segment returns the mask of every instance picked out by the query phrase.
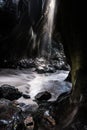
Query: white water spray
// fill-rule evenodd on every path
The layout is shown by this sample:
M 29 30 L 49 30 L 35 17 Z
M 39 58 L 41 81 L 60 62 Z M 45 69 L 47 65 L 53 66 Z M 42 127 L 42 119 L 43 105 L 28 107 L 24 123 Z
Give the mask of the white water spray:
M 45 56 L 49 57 L 51 54 L 51 41 L 53 29 L 54 18 L 55 10 L 56 0 L 48 0 L 46 5 L 46 9 L 44 15 L 44 20 L 42 32 L 41 41 L 41 56 Z

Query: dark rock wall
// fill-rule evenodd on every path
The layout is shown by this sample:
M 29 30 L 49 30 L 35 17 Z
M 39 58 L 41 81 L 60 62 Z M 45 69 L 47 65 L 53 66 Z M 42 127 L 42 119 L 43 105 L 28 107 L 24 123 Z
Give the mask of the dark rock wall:
M 78 50 L 77 49 L 79 50 L 80 47 L 79 47 L 81 44 L 81 34 L 80 27 L 81 29 L 80 24 L 80 6 L 78 2 L 74 0 L 74 1 L 72 0 L 68 1 L 70 0 L 63 1 L 65 0 L 60 0 L 62 1 L 59 1 L 58 11 L 57 18 L 57 23 L 56 25 L 58 30 L 61 34 L 65 50 L 67 56 L 69 57 L 69 53 L 68 55 L 67 52 L 72 53 L 74 50 L 74 52 Z M 72 49 L 71 47 L 72 45 Z
M 41 16 L 42 2 L 41 0 L 35 0 L 30 1 L 24 0 L 19 0 L 18 2 L 18 4 L 16 0 L 15 1 L 15 3 L 12 2 L 12 0 L 10 0 L 0 2 L 0 61 L 7 60 L 14 61 L 12 60 L 17 60 L 17 59 L 26 55 L 27 55 L 27 51 L 29 54 L 29 50 L 27 50 L 29 42 L 29 40 L 31 36 L 29 34 L 29 30 L 31 25 L 35 32 L 35 27 L 37 23 Z
M 87 82 L 87 69 L 86 71 L 87 64 L 87 60 L 86 62 L 87 56 L 87 50 L 86 45 L 84 40 L 85 36 L 85 34 L 82 28 L 86 27 L 85 26 L 85 21 L 83 25 L 81 22 L 81 18 L 82 19 L 84 20 L 84 16 L 82 14 L 82 5 L 81 1 L 71 0 L 61 0 L 59 4 L 57 18 L 56 28 L 61 34 L 62 39 L 65 51 L 68 61 L 71 66 L 71 68 L 72 82 L 74 87 L 75 85 L 74 90 L 74 97 L 76 97 L 76 94 L 79 100 L 79 95 L 81 96 L 80 94 L 84 95 L 83 92 L 84 91 L 86 90 Z

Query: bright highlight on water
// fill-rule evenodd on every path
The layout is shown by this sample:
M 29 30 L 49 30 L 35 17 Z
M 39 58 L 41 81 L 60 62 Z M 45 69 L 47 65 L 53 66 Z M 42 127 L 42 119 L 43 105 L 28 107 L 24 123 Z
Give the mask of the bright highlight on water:
M 41 41 L 41 56 L 48 56 L 48 58 L 51 54 L 51 41 L 53 29 L 53 23 L 55 14 L 55 10 L 56 0 L 48 0 L 47 2 L 45 11 L 44 16 L 44 21 L 45 21 L 43 25 Z

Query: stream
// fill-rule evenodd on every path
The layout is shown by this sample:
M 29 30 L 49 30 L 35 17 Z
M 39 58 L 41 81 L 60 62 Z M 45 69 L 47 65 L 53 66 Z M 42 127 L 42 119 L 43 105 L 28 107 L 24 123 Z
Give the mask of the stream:
M 64 80 L 67 76 L 69 72 L 70 71 L 58 70 L 54 73 L 47 73 L 39 74 L 35 71 L 32 69 L 21 69 L 23 70 L 15 69 L 17 70 L 13 69 L 1 69 L 0 72 L 0 86 L 4 84 L 8 84 L 14 86 L 20 90 L 18 91 L 24 92 L 22 93 L 30 95 L 31 99 L 35 99 L 34 98 L 39 92 L 46 91 L 50 92 L 52 94 L 52 98 L 49 100 L 53 101 L 56 100 L 59 95 L 64 92 L 71 90 L 71 83 L 67 82 L 64 81 Z

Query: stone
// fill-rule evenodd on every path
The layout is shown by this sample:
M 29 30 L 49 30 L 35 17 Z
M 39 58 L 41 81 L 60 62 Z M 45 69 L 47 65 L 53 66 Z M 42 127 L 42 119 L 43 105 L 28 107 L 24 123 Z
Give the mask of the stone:
M 8 99 L 12 101 L 13 100 L 15 100 L 21 97 L 22 95 L 22 93 L 18 91 L 18 89 L 13 86 L 7 85 L 9 84 L 5 84 L 1 86 L 0 89 L 0 98 L 4 98 Z
M 36 68 L 36 71 L 40 74 L 46 73 L 45 72 L 45 71 L 44 67 L 40 66 Z
M 51 94 L 47 91 L 42 92 L 38 93 L 35 97 L 36 100 L 40 101 L 49 100 L 51 98 Z
M 25 68 L 31 68 L 35 67 L 35 64 L 33 59 L 20 59 L 22 60 L 18 61 L 17 65 L 20 69 Z
M 49 113 L 49 111 L 46 111 L 43 116 L 43 118 L 49 122 L 52 126 L 55 126 L 56 124 L 56 122 L 53 118 Z
M 55 69 L 52 65 L 48 64 L 49 65 L 42 66 L 38 66 L 36 69 L 36 70 L 39 74 L 48 73 L 54 73 L 55 71 Z
M 24 121 L 24 122 L 26 129 L 27 130 L 33 130 L 34 128 L 34 121 L 32 116 L 31 115 L 27 116 L 27 117 Z
M 21 95 L 24 97 L 22 98 L 29 99 L 30 99 L 30 96 L 26 94 Z
M 0 130 L 21 130 L 19 129 L 24 130 L 23 127 L 24 127 L 23 122 L 23 117 L 21 113 L 21 109 L 18 108 L 14 102 L 13 104 L 13 102 L 6 99 L 0 99 Z
M 37 111 L 38 107 L 38 105 L 36 104 L 28 104 L 30 105 L 23 104 L 25 105 L 19 104 L 19 106 L 24 114 L 27 115 L 25 114 L 34 113 Z M 21 105 L 22 106 L 20 106 L 20 105 Z

